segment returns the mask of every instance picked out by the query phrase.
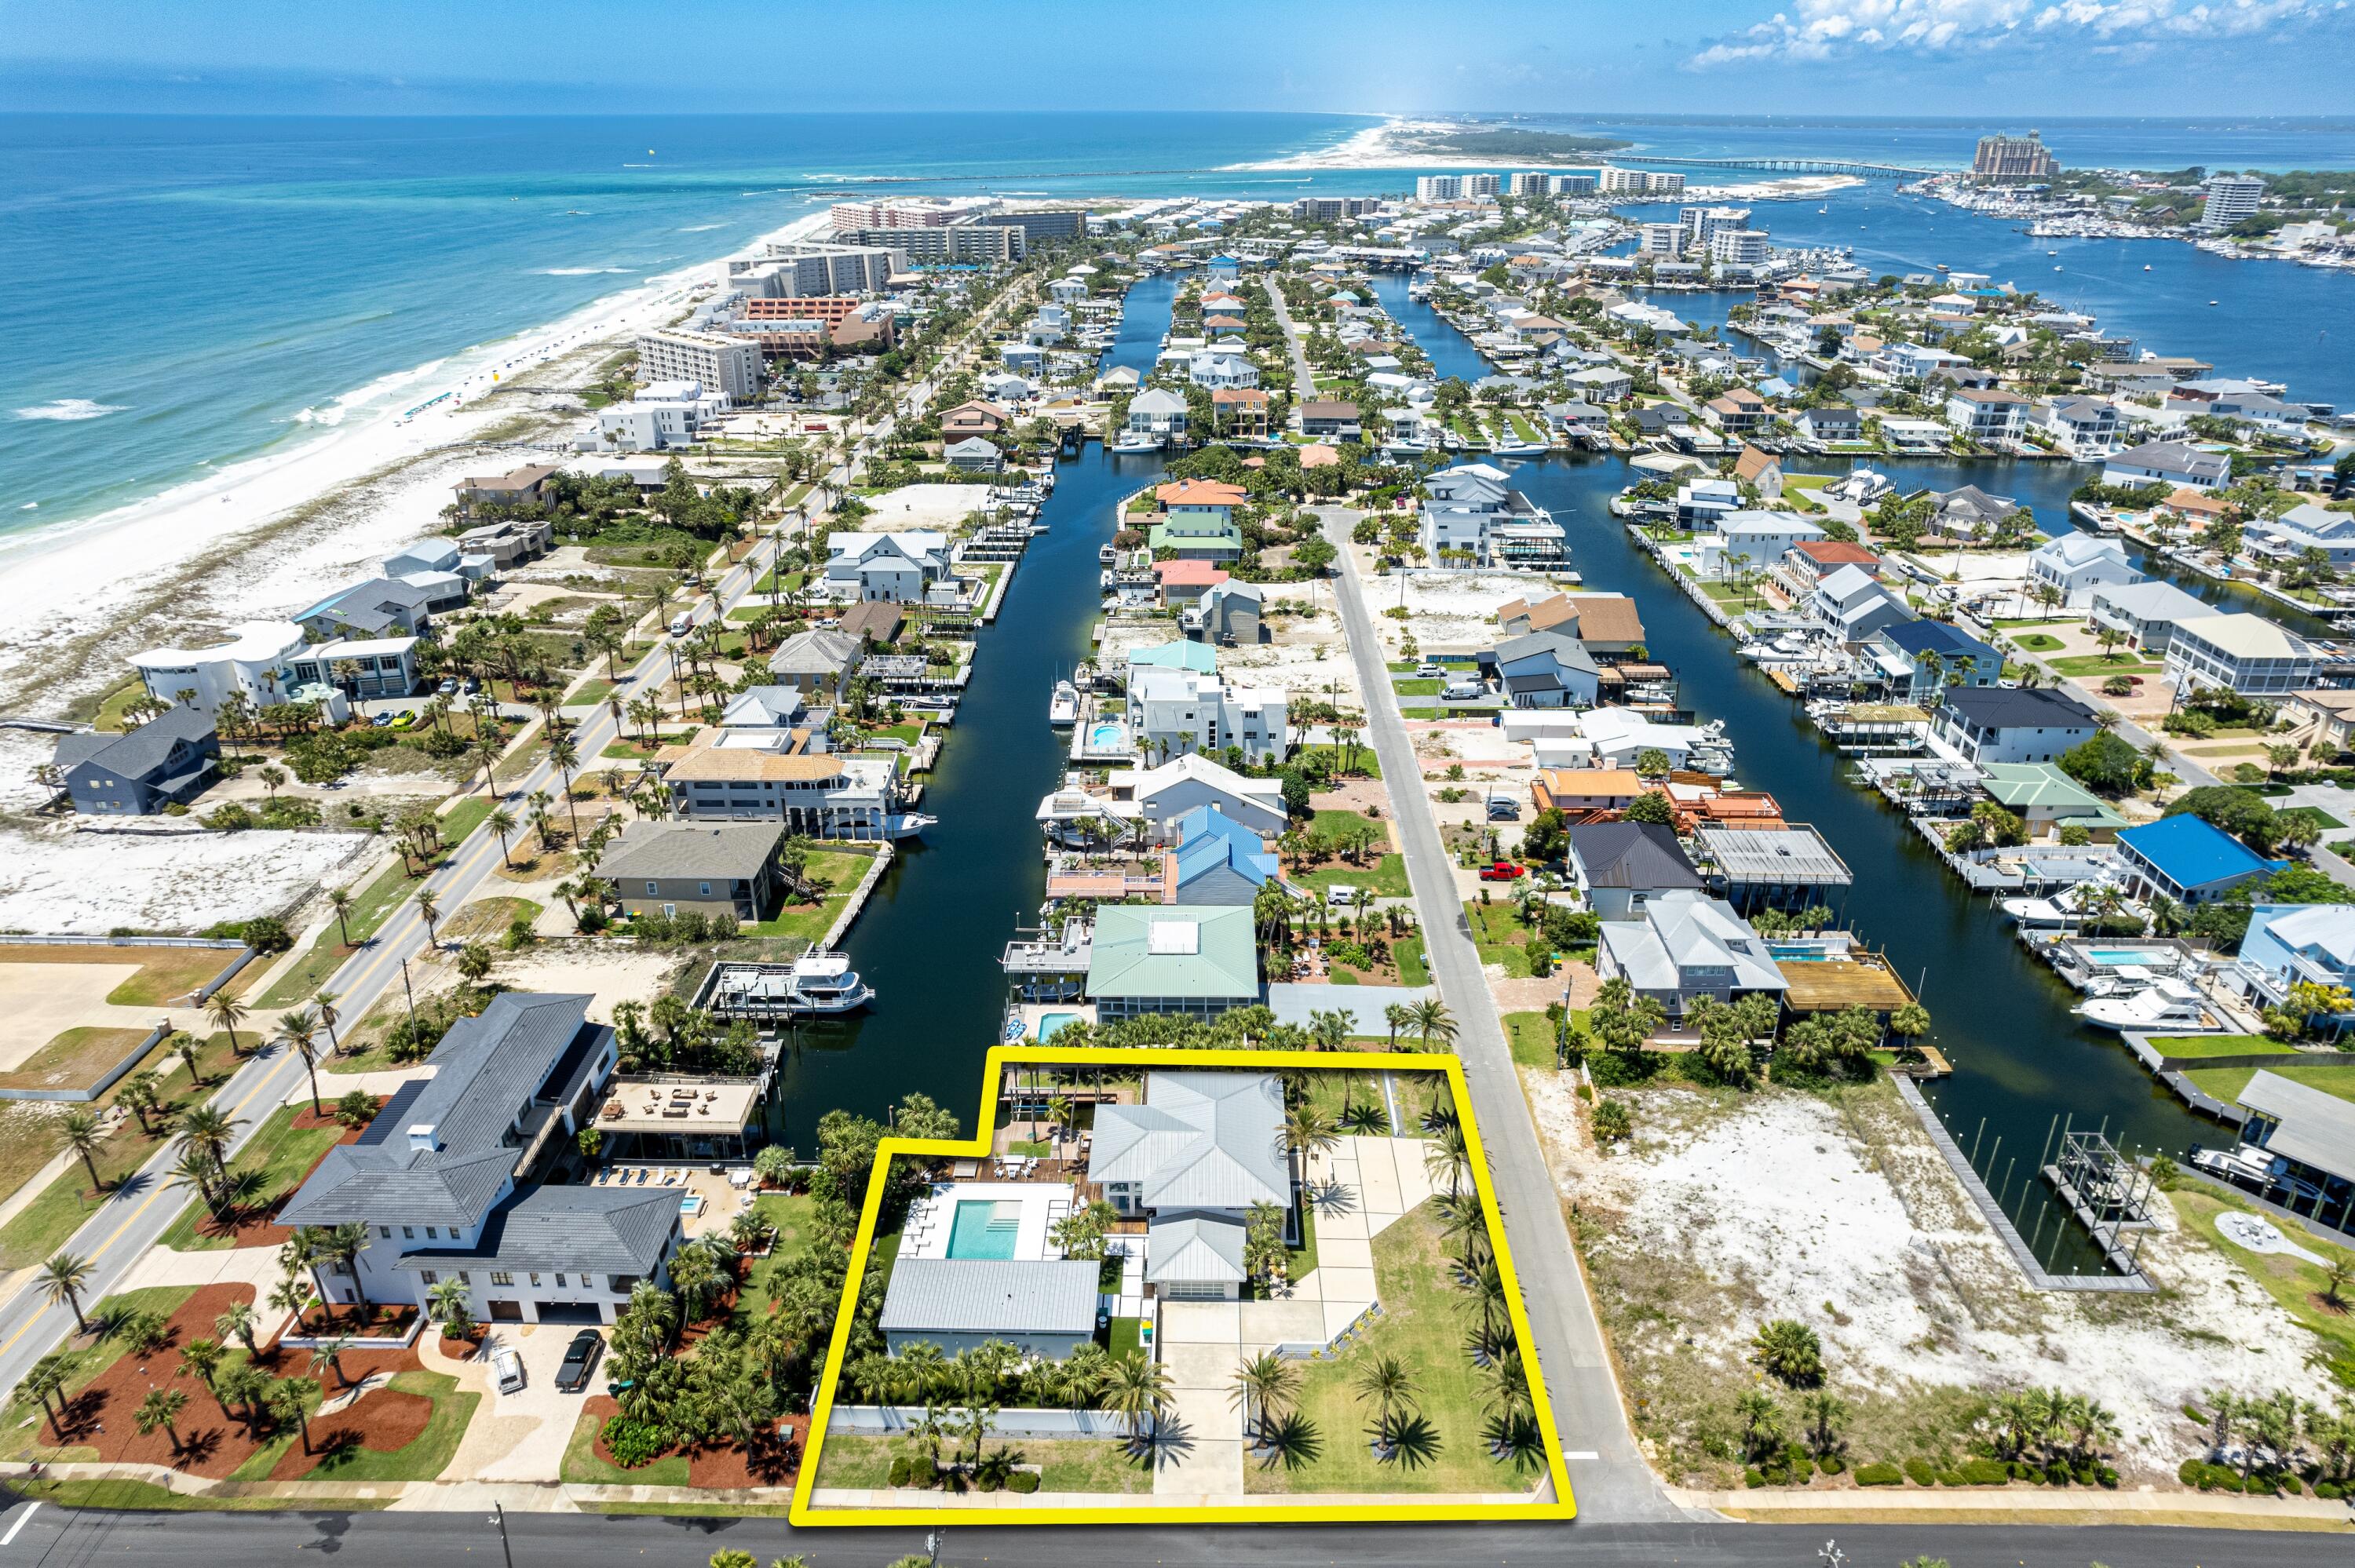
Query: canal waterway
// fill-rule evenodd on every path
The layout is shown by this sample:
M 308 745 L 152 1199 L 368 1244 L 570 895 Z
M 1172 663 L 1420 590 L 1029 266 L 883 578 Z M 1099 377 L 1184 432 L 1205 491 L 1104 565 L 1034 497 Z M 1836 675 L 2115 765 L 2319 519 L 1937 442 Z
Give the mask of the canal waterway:
M 1039 514 L 1050 531 L 1032 538 L 995 622 L 980 630 L 972 679 L 927 786 L 922 808 L 941 819 L 920 840 L 905 842 L 842 946 L 877 995 L 869 1010 L 847 1021 L 808 1026 L 789 1034 L 772 1115 L 772 1137 L 807 1156 L 815 1152 L 815 1121 L 836 1107 L 878 1118 L 907 1093 L 921 1092 L 970 1118 L 985 1053 L 998 1036 L 1007 989 L 998 959 L 1018 925 L 1034 924 L 1044 892 L 1044 866 L 1035 814 L 1039 800 L 1061 781 L 1069 738 L 1047 722 L 1052 683 L 1089 655 L 1089 633 L 1101 606 L 1099 550 L 1114 534 L 1115 503 L 1159 471 L 1158 454 L 1112 454 L 1092 442 L 1082 456 L 1059 462 L 1056 488 Z M 1178 281 L 1167 277 L 1142 281 L 1132 292 L 1109 366 L 1149 367 L 1167 328 Z

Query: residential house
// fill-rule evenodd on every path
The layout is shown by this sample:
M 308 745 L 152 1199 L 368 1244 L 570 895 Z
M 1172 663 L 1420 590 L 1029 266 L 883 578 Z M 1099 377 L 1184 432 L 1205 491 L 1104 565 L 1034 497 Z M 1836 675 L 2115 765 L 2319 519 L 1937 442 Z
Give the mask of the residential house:
M 1246 493 L 1241 487 L 1205 480 L 1187 480 L 1157 486 L 1155 493 L 1163 514 L 1148 531 L 1149 545 L 1156 556 L 1167 550 L 1177 558 L 1230 563 L 1241 556 L 1244 544 L 1236 514 L 1246 503 Z
M 2011 688 L 1998 686 L 1960 686 L 1949 691 L 1934 715 L 1933 732 L 1974 763 L 2052 762 L 2098 732 L 2094 715 L 2084 705 L 2053 688 Z
M 204 649 L 155 649 L 132 656 L 129 662 L 138 671 L 148 695 L 160 703 L 187 703 L 209 717 L 217 714 L 221 703 L 235 693 L 255 709 L 287 701 L 293 694 L 283 675 L 287 661 L 307 645 L 303 629 L 290 621 L 255 621 L 234 627 L 229 641 Z
M 2117 836 L 2121 866 L 2127 874 L 2128 895 L 2143 900 L 2159 895 L 2180 904 L 2211 903 L 2242 885 L 2267 875 L 2288 863 L 2264 860 L 2235 838 L 2190 812 L 2181 812 L 2120 832 Z
M 1214 806 L 1201 806 L 1185 813 L 1168 826 L 1172 842 L 1165 850 L 1165 902 L 1181 905 L 1251 906 L 1262 888 L 1281 877 L 1279 861 L 1258 833 L 1225 815 Z
M 807 747 L 803 731 L 779 732 L 722 727 L 702 731 L 684 747 L 666 747 L 656 760 L 675 813 L 696 821 L 783 821 L 794 835 L 873 842 L 893 837 L 901 809 L 900 779 L 893 758 L 814 752 Z
M 2001 652 L 1942 620 L 1917 620 L 1885 625 L 1871 635 L 1870 645 L 1876 664 L 1890 677 L 1899 700 L 1934 709 L 1942 694 L 1953 688 L 1993 686 L 1999 681 L 2003 660 Z
M 1755 489 L 1768 500 L 1781 500 L 1785 488 L 1785 473 L 1777 458 L 1745 443 L 1735 463 L 1734 477 L 1738 484 L 1746 484 Z
M 1541 630 L 1559 631 L 1574 638 L 1580 634 L 1580 604 L 1559 591 L 1541 599 L 1514 599 L 1501 605 L 1497 612 L 1501 630 L 1508 638 Z
M 1234 1300 L 1248 1278 L 1244 1245 L 1251 1212 L 1265 1204 L 1284 1213 L 1287 1236 L 1296 1232 L 1295 1173 L 1284 1135 L 1284 1106 L 1280 1082 L 1273 1073 L 1153 1071 L 1145 1075 L 1142 1103 L 1098 1106 L 1086 1173 L 1120 1215 L 1146 1220 L 1145 1282 L 1161 1300 Z
M 2084 827 L 2095 841 L 2108 842 L 2126 824 L 2125 819 L 2105 802 L 2062 772 L 2055 763 L 2040 761 L 2022 763 L 1982 762 L 1982 787 L 1990 799 L 2022 819 L 2032 840 L 2046 838 L 2065 826 Z
M 1744 570 L 1765 570 L 1776 563 L 1797 543 L 1826 537 L 1824 529 L 1794 513 L 1737 508 L 1712 518 L 1710 530 L 1696 535 L 1698 564 L 1702 575 L 1724 578 Z
M 2303 983 L 2332 988 L 2355 989 L 2355 908 L 2343 905 L 2292 905 L 2259 904 L 2253 906 L 2235 963 L 2222 975 L 2225 982 L 2263 1008 L 2278 1008 L 2287 1000 L 2292 986 Z M 2325 1020 L 2343 1032 L 2350 1018 L 2344 1014 Z
M 2213 617 L 2222 611 L 2162 578 L 2097 584 L 2088 591 L 2088 610 L 2094 623 L 2124 631 L 2134 647 L 2153 654 L 2164 654 L 2177 627 L 2188 621 Z
M 1556 810 L 1570 813 L 1623 810 L 1651 789 L 1632 768 L 1540 768 L 1531 783 L 1532 800 L 1538 810 Z
M 1508 484 L 1506 471 L 1487 463 L 1468 463 L 1439 471 L 1426 477 L 1418 526 L 1418 542 L 1428 556 L 1442 565 L 1471 568 L 1486 566 L 1556 567 L 1568 560 L 1564 531 L 1547 511 Z
M 708 916 L 725 915 L 748 923 L 771 918 L 782 900 L 785 883 L 781 858 L 786 834 L 776 822 L 629 821 L 598 861 L 597 872 L 630 915 L 673 916 L 687 909 Z
M 1806 604 L 1812 616 L 1844 642 L 1862 642 L 1884 627 L 1914 618 L 1913 609 L 1899 596 L 1863 567 L 1845 564 L 1816 584 Z
M 1149 387 L 1129 400 L 1125 429 L 1166 440 L 1183 440 L 1188 430 L 1188 405 L 1184 396 L 1162 387 Z
M 2120 418 L 2116 406 L 2105 399 L 2078 397 L 2055 398 L 2044 410 L 2041 427 L 2061 450 L 2078 462 L 2105 460 L 2115 450 L 2120 429 Z
M 990 439 L 1004 433 L 1011 423 L 1013 417 L 1009 409 L 996 402 L 977 400 L 964 403 L 948 410 L 939 418 L 943 441 L 951 442 L 971 439 Z
M 1863 440 L 1862 410 L 1849 406 L 1826 404 L 1800 411 L 1794 422 L 1798 434 L 1806 440 L 1827 445 L 1860 443 Z
M 1206 1018 L 1261 1001 L 1254 912 L 1251 906 L 1108 906 L 1097 908 L 1084 992 L 1103 1022 L 1114 1022 L 1155 1012 Z M 1095 1129 L 1095 1148 L 1101 1152 L 1106 1140 L 1103 1128 Z
M 547 520 L 517 517 L 466 529 L 456 537 L 463 556 L 485 558 L 492 568 L 504 569 L 545 553 L 552 544 L 553 527 Z
M 310 634 L 324 639 L 346 637 L 376 638 L 418 634 L 427 629 L 431 617 L 425 607 L 433 594 L 398 578 L 388 577 L 369 580 L 344 589 L 298 613 L 293 619 Z
M 997 472 L 1004 467 L 1003 453 L 996 444 L 986 440 L 976 437 L 951 442 L 944 447 L 943 456 L 950 468 L 967 472 Z
M 2020 508 L 2015 498 L 1989 493 L 1972 484 L 1946 492 L 1917 492 L 1907 499 L 1913 500 L 1927 494 L 1932 503 L 1928 524 L 1933 533 L 1951 539 L 1982 539 L 1992 535 Z
M 2111 455 L 2105 461 L 2101 482 L 2107 485 L 2138 486 L 2156 482 L 2202 491 L 2217 489 L 2230 483 L 2230 463 L 2227 454 L 2200 450 L 2180 441 L 2149 441 Z
M 1609 435 L 1609 414 L 1607 410 L 1593 403 L 1579 399 L 1546 405 L 1541 411 L 1545 420 L 1571 438 L 1596 441 L 1606 440 Z
M 894 1264 L 877 1325 L 890 1356 L 900 1357 L 920 1343 L 945 1358 L 1002 1343 L 1026 1358 L 1060 1362 L 1095 1340 L 1100 1262 L 1062 1257 L 1009 1258 L 942 1256 L 900 1258 Z
M 1704 403 L 1700 411 L 1704 421 L 1730 435 L 1742 435 L 1755 430 L 1767 422 L 1770 413 L 1764 400 L 1748 388 L 1736 387 Z
M 824 579 L 829 593 L 859 600 L 900 604 L 922 603 L 930 588 L 949 575 L 947 535 L 932 529 L 874 533 L 844 530 L 829 534 Z
M 1596 969 L 1601 980 L 1625 979 L 1638 995 L 1657 1000 L 1671 1024 L 1680 1023 L 1695 1001 L 1705 995 L 1725 1003 L 1751 994 L 1765 994 L 1779 1001 L 1788 986 L 1759 934 L 1725 902 L 1695 890 L 1675 889 L 1648 897 L 1641 918 L 1604 923 Z
M 1235 353 L 1207 349 L 1192 355 L 1187 363 L 1187 375 L 1190 384 L 1209 389 L 1257 387 L 1259 380 L 1258 368 L 1247 359 Z
M 1945 405 L 1944 418 L 1961 435 L 1985 445 L 2009 442 L 2020 439 L 2030 401 L 2019 394 L 1998 387 L 1960 387 L 1949 391 Z
M 759 685 L 740 690 L 728 699 L 720 722 L 723 727 L 780 731 L 792 729 L 809 709 L 801 690 L 786 685 Z
M 1736 912 L 1748 916 L 1763 909 L 1795 911 L 1832 906 L 1854 880 L 1851 871 L 1818 831 L 1807 824 L 1788 824 L 1763 810 L 1756 816 L 1711 820 L 1697 809 L 1693 832 L 1708 876 Z M 1729 798 L 1707 797 L 1696 806 L 1706 807 Z M 1811 966 L 1809 978 L 1823 978 L 1820 970 Z M 1771 797 L 1757 802 L 1773 808 Z
M 1702 877 L 1683 851 L 1673 830 L 1665 824 L 1614 821 L 1573 824 L 1569 830 L 1568 864 L 1574 883 L 1594 914 L 1607 922 L 1642 919 L 1650 898 L 1669 891 L 1698 891 L 1704 885 Z
M 2062 603 L 2073 609 L 2085 609 L 2097 588 L 2129 585 L 2142 580 L 2142 574 L 2130 565 L 2123 544 L 2114 536 L 2074 531 L 2048 539 L 2032 552 L 2028 562 L 2030 583 L 2046 585 L 2061 593 Z
M 776 683 L 793 687 L 809 700 L 832 705 L 864 653 L 858 641 L 833 629 L 819 626 L 787 637 L 769 660 L 769 670 Z
M 455 1280 L 478 1321 L 610 1323 L 639 1284 L 666 1285 L 666 1263 L 683 1237 L 677 1189 L 534 1183 L 538 1171 L 595 1120 L 599 1092 L 618 1062 L 613 1030 L 586 1020 L 591 996 L 510 991 L 494 996 L 481 1013 L 453 1022 L 434 1054 L 432 1077 L 414 1080 L 391 1096 L 356 1143 L 330 1149 L 275 1217 L 288 1227 L 364 1225 L 368 1242 L 346 1265 L 314 1266 L 322 1294 L 329 1302 L 426 1305 L 436 1286 Z
M 420 683 L 417 666 L 418 637 L 398 637 L 338 640 L 308 645 L 285 661 L 284 680 L 291 692 L 324 687 L 339 692 L 351 699 L 398 697 L 413 694 Z
M 176 705 L 165 713 L 123 734 L 87 730 L 59 736 L 50 760 L 75 810 L 84 814 L 151 815 L 171 804 L 189 805 L 216 775 L 220 749 L 213 721 L 201 708 Z
M 2355 1107 L 2335 1092 L 2260 1067 L 2233 1098 L 2245 1114 L 2234 1156 L 2244 1168 L 2254 1167 L 2264 1173 L 2255 1183 L 2289 1200 L 2308 1192 L 2317 1216 L 2335 1215 L 2342 1233 L 2355 1206 Z
M 1967 366 L 1970 362 L 1964 356 L 1941 349 L 1902 342 L 1884 344 L 1870 362 L 1871 368 L 1891 380 L 1913 385 L 1923 384 L 1943 368 Z
M 2355 514 L 2332 511 L 2312 503 L 2301 503 L 2276 518 L 2252 517 L 2245 528 L 2246 546 L 2251 555 L 2284 563 L 2294 561 L 2313 550 L 2335 571 L 2355 567 Z
M 1199 806 L 1214 806 L 1228 818 L 1268 838 L 1284 832 L 1287 823 L 1280 779 L 1245 778 L 1199 752 L 1179 755 L 1156 767 L 1113 772 L 1107 782 L 1109 800 L 1146 821 L 1152 839 L 1165 840 L 1174 821 Z
M 1597 366 L 1571 373 L 1564 378 L 1582 397 L 1602 404 L 1614 404 L 1623 401 L 1633 394 L 1633 381 L 1629 373 L 1614 366 Z
M 1146 755 L 1179 756 L 1195 752 L 1216 754 L 1236 747 L 1254 765 L 1284 758 L 1292 743 L 1286 720 L 1287 694 L 1281 687 L 1230 686 L 1219 676 L 1188 670 L 1146 667 L 1133 669 L 1128 692 L 1131 734 Z
M 1267 640 L 1269 634 L 1263 624 L 1264 593 L 1259 586 L 1237 579 L 1227 579 L 1213 585 L 1201 594 L 1193 608 L 1181 613 L 1181 627 L 1189 638 L 1199 638 L 1222 646 L 1256 644 Z
M 1179 558 L 1154 561 L 1153 570 L 1159 586 L 1161 602 L 1165 608 L 1179 608 L 1195 605 L 1212 588 L 1230 580 L 1230 574 L 1209 560 Z
M 1305 435 L 1338 440 L 1357 440 L 1362 429 L 1359 405 L 1348 401 L 1310 399 L 1300 405 L 1300 429 Z
M 1220 434 L 1244 440 L 1263 440 L 1269 434 L 1270 399 L 1266 392 L 1253 388 L 1221 388 L 1212 393 L 1211 399 Z
M 1497 680 L 1511 706 L 1520 708 L 1561 707 L 1587 708 L 1594 705 L 1599 693 L 1600 673 L 1593 658 L 1575 636 L 1550 630 L 1529 632 L 1504 640 L 1479 653 L 1478 665 L 1484 676 Z
M 547 482 L 559 471 L 555 465 L 528 465 L 499 476 L 463 478 L 454 487 L 459 515 L 469 520 L 489 510 L 515 510 L 545 504 Z
M 2313 646 L 2271 620 L 2249 613 L 2232 611 L 2178 623 L 2168 643 L 2165 662 L 2169 678 L 2182 694 L 2201 687 L 2223 687 L 2243 695 L 2279 697 L 2313 686 L 2318 660 Z

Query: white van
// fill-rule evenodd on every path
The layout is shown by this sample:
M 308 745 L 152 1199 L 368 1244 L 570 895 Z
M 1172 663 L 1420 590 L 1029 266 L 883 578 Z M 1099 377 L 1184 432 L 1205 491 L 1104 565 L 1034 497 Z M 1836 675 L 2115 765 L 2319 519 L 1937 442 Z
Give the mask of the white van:
M 1451 701 L 1467 701 L 1476 700 L 1485 695 L 1487 691 L 1486 683 L 1476 679 L 1460 679 L 1450 681 L 1443 689 L 1442 695 L 1444 699 Z
M 695 623 L 692 611 L 682 611 L 671 619 L 668 627 L 669 634 L 675 637 L 684 636 L 692 630 Z
M 512 1393 L 521 1391 L 526 1385 L 525 1368 L 519 1354 L 512 1348 L 503 1348 L 494 1352 L 491 1361 L 492 1378 L 500 1393 Z

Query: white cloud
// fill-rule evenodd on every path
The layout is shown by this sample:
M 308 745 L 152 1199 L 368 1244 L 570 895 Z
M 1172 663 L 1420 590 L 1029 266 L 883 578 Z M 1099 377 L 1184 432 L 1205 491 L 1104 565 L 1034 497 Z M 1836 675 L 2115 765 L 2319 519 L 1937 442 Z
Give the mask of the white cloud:
M 1899 50 L 1926 54 L 1987 48 L 2040 37 L 2074 37 L 2105 42 L 2249 34 L 2346 9 L 2346 0 L 1797 0 L 1793 8 L 1710 45 L 1685 62 L 1694 69 L 1766 59 L 1817 60 L 1861 52 Z

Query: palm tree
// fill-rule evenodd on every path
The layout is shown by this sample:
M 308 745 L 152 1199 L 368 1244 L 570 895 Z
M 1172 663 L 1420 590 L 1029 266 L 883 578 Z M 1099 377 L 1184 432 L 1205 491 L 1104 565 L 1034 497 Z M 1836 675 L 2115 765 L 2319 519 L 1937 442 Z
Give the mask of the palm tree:
M 1807 1425 L 1807 1433 L 1814 1451 L 1818 1457 L 1833 1453 L 1838 1444 L 1838 1425 L 1849 1414 L 1846 1404 L 1827 1390 L 1818 1389 L 1804 1396 L 1800 1403 L 1800 1411 Z
M 69 1306 L 76 1319 L 79 1331 L 84 1334 L 90 1333 L 90 1326 L 80 1305 L 81 1293 L 87 1288 L 93 1270 L 89 1259 L 62 1250 L 46 1261 L 37 1277 L 45 1298 L 52 1305 L 62 1303 Z
M 312 1451 L 307 1422 L 308 1415 L 322 1401 L 323 1392 L 316 1382 L 309 1378 L 287 1378 L 266 1383 L 262 1403 L 273 1423 L 281 1429 L 290 1419 L 298 1425 L 304 1450 L 306 1455 Z
M 559 770 L 562 791 L 574 840 L 579 841 L 580 830 L 570 786 L 571 771 L 581 760 L 578 744 L 569 733 L 551 726 L 548 749 L 550 761 Z
M 1783 1319 L 1770 1321 L 1758 1330 L 1753 1337 L 1749 1359 L 1779 1381 L 1796 1386 L 1819 1382 L 1824 1372 L 1820 1341 L 1815 1331 L 1795 1319 Z
M 1383 1017 L 1389 1031 L 1389 1047 L 1395 1052 L 1401 1030 L 1412 1026 L 1414 1020 L 1414 1010 L 1404 1003 L 1391 1002 L 1384 1007 Z
M 318 1024 L 316 1014 L 308 1008 L 298 1008 L 282 1014 L 280 1022 L 280 1038 L 298 1054 L 304 1064 L 308 1079 L 314 1118 L 323 1115 L 316 1080 L 317 1043 L 316 1034 Z
M 1293 1153 L 1305 1159 L 1329 1152 L 1339 1145 L 1340 1136 L 1333 1118 L 1327 1112 L 1304 1102 L 1286 1112 L 1283 1134 L 1284 1144 Z
M 217 1173 L 223 1167 L 229 1140 L 240 1122 L 215 1106 L 208 1104 L 192 1107 L 181 1118 L 179 1135 L 182 1145 L 199 1152 Z
M 165 1388 L 151 1388 L 133 1414 L 134 1425 L 142 1436 L 147 1436 L 159 1427 L 166 1431 L 171 1451 L 176 1455 L 181 1451 L 182 1446 L 174 1423 L 186 1404 L 187 1395 L 183 1390 Z
M 352 1279 L 357 1318 L 364 1322 L 371 1310 L 357 1264 L 357 1256 L 368 1247 L 370 1239 L 368 1225 L 359 1222 L 348 1222 L 325 1230 L 319 1240 L 319 1255 L 334 1264 Z
M 1773 1397 L 1761 1390 L 1753 1388 L 1743 1393 L 1736 1401 L 1734 1413 L 1742 1426 L 1743 1449 L 1749 1457 L 1758 1458 L 1779 1450 L 1784 1441 L 1785 1429 L 1782 1409 Z
M 517 826 L 515 816 L 503 806 L 493 811 L 486 820 L 486 823 L 496 836 L 501 846 L 503 863 L 512 870 L 513 864 L 509 850 L 509 838 Z
M 54 1406 L 50 1403 L 52 1396 L 59 1396 L 69 1380 L 71 1362 L 64 1352 L 44 1355 L 25 1373 L 18 1385 L 18 1392 L 36 1399 L 48 1417 L 53 1436 L 63 1442 L 61 1425 L 67 1403 L 60 1397 Z
M 1169 1372 L 1137 1351 L 1114 1359 L 1105 1377 L 1103 1396 L 1103 1407 L 1128 1418 L 1133 1439 L 1142 1441 L 1157 1430 L 1160 1416 L 1175 1402 Z
M 351 1383 L 340 1365 L 340 1357 L 349 1347 L 349 1338 L 339 1335 L 318 1342 L 313 1346 L 309 1361 L 309 1371 L 314 1375 L 322 1366 L 329 1367 L 336 1375 L 339 1388 L 348 1389 Z
M 1426 998 L 1412 1005 L 1412 1026 L 1418 1033 L 1424 1049 L 1428 1051 L 1434 1037 L 1444 1044 L 1452 1044 L 1456 1033 L 1456 1026 L 1445 1005 L 1434 996 Z
M 357 902 L 348 888 L 338 887 L 328 890 L 325 900 L 337 919 L 342 946 L 347 948 L 352 946 L 348 929 L 348 917 Z
M 258 1319 L 250 1304 L 238 1301 L 226 1308 L 216 1318 L 214 1330 L 224 1341 L 234 1338 L 244 1345 L 250 1356 L 258 1355 L 256 1338 Z
M 420 916 L 427 927 L 429 950 L 438 946 L 436 926 L 440 911 L 438 898 L 432 889 L 427 888 L 420 891 L 417 896 L 417 905 Z
M 216 991 L 205 1004 L 205 1010 L 214 1024 L 227 1033 L 233 1055 L 240 1054 L 236 1027 L 245 1022 L 249 1014 L 245 1006 L 227 991 Z
M 190 1340 L 181 1348 L 179 1371 L 197 1379 L 219 1402 L 215 1383 L 226 1356 L 226 1348 L 219 1340 L 208 1338 L 197 1338 Z M 226 1416 L 229 1413 L 223 1404 L 222 1414 Z
M 60 1118 L 57 1129 L 57 1139 L 61 1148 L 80 1158 L 84 1164 L 94 1195 L 102 1190 L 103 1185 L 94 1162 L 94 1154 L 103 1147 L 104 1139 L 98 1114 L 86 1108 L 76 1108 Z
M 1301 1373 L 1293 1363 L 1270 1351 L 1241 1361 L 1232 1379 L 1231 1402 L 1241 1411 L 1247 1430 L 1258 1434 L 1289 1411 L 1297 1396 Z M 1258 1420 L 1252 1418 L 1256 1409 Z
M 336 1026 L 341 1017 L 336 1004 L 339 999 L 336 993 L 323 990 L 315 994 L 312 1006 L 320 1025 L 327 1031 L 330 1054 L 340 1054 L 340 1045 L 336 1032 Z
M 1353 1381 L 1353 1386 L 1361 1398 L 1374 1403 L 1379 1417 L 1412 1410 L 1420 1386 L 1398 1356 L 1385 1352 L 1369 1356 Z
M 198 1075 L 201 1045 L 193 1035 L 185 1032 L 178 1032 L 173 1036 L 170 1048 L 186 1067 L 192 1086 L 201 1086 L 204 1080 Z

